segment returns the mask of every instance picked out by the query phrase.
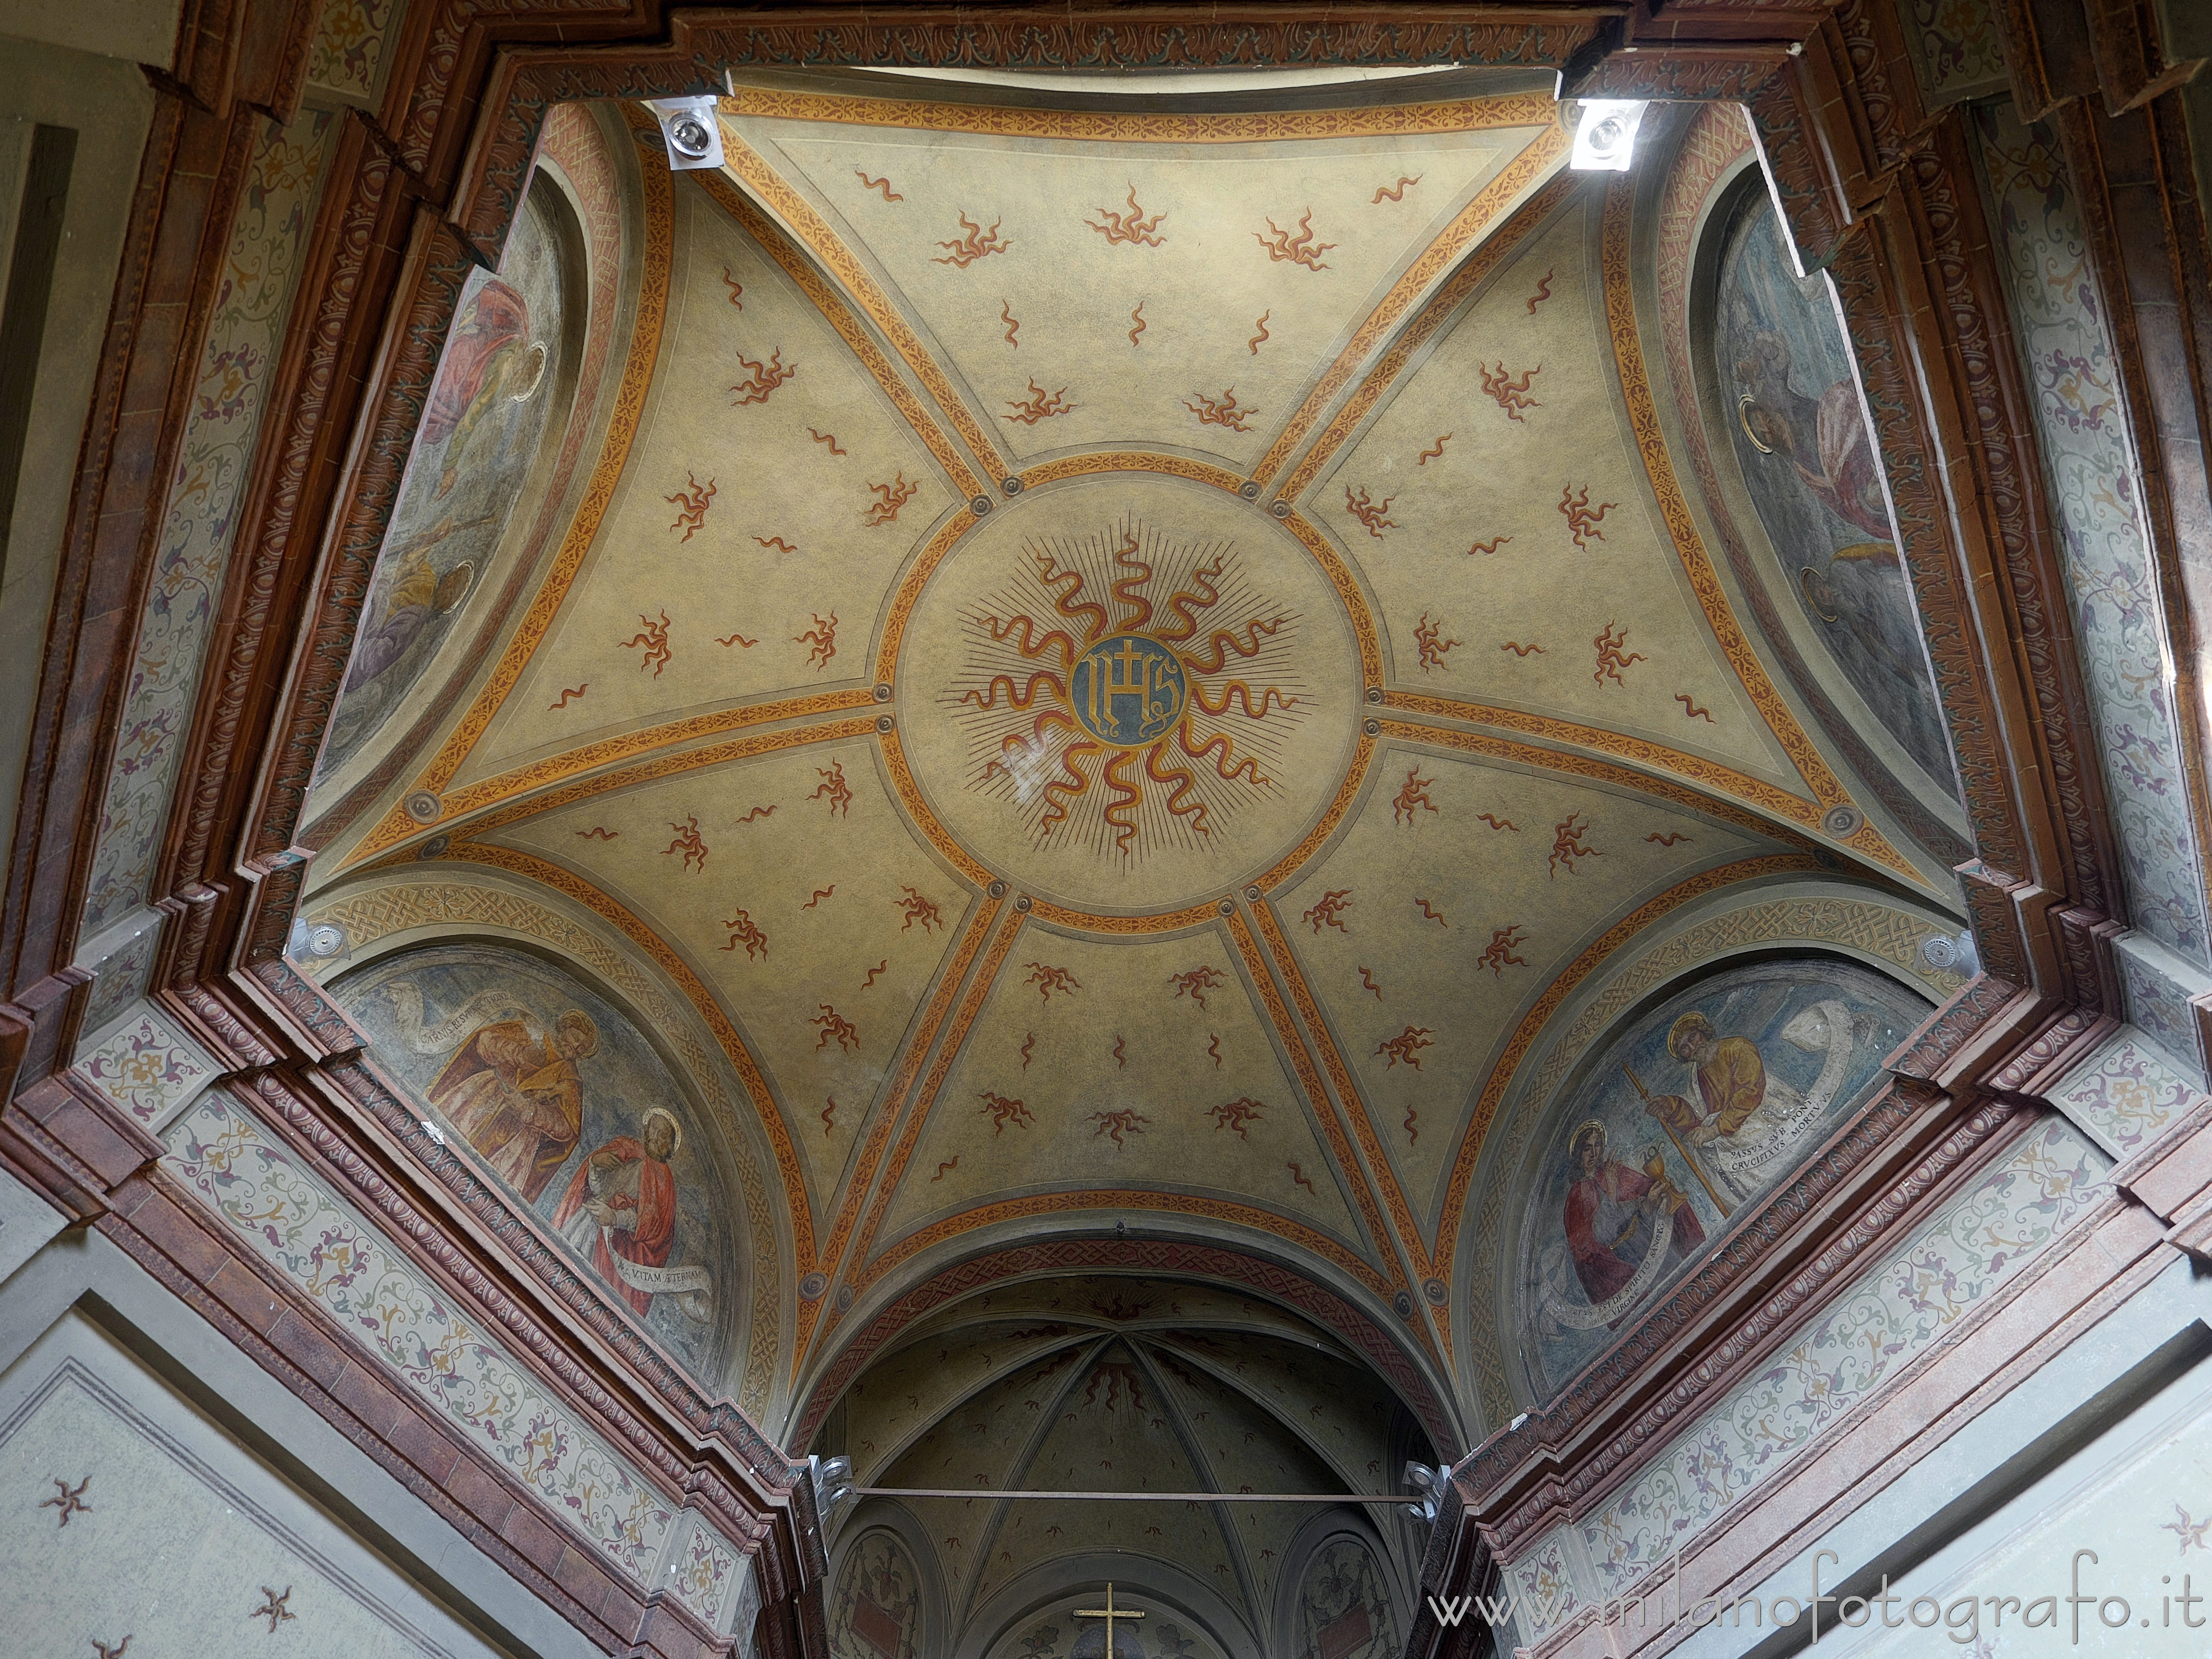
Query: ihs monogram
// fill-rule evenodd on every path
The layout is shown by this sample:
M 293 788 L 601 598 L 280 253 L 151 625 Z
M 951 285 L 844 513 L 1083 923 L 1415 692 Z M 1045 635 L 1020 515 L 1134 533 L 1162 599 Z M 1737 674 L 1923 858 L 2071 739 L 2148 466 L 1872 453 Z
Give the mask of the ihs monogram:
M 1305 719 L 1312 703 L 1292 670 L 1299 618 L 1255 592 L 1229 547 L 1188 545 L 1129 523 L 1104 536 L 1028 544 L 1031 573 L 1020 573 L 993 602 L 968 614 L 964 670 L 943 695 L 969 732 L 972 787 L 1008 803 L 1039 845 L 1072 845 L 1125 862 L 1162 843 L 1196 846 L 1278 783 L 1272 770 L 1284 733 Z
M 1105 744 L 1125 748 L 1152 742 L 1173 727 L 1183 712 L 1188 687 L 1182 662 L 1164 647 L 1142 635 L 1120 634 L 1093 645 L 1076 661 L 1071 678 L 1076 714 L 1088 732 Z

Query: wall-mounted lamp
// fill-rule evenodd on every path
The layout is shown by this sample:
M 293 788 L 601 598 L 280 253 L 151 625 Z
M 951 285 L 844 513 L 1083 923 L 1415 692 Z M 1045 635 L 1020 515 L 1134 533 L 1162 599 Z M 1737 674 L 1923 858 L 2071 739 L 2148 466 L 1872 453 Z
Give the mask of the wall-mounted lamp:
M 1575 171 L 1626 171 L 1631 164 L 1635 137 L 1647 104 L 1643 100 L 1589 100 L 1580 105 L 1580 119 L 1571 153 L 1571 167 Z
M 652 100 L 650 106 L 659 121 L 672 170 L 695 170 L 718 167 L 723 164 L 723 151 L 717 115 L 717 98 L 711 94 Z

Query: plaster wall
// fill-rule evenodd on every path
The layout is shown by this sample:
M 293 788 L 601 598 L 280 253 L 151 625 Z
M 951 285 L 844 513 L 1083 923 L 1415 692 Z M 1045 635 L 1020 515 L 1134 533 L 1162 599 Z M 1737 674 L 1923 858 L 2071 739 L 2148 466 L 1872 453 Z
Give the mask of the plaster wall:
M 137 1653 L 229 1652 L 258 1641 L 271 1653 L 362 1658 L 389 1654 L 586 1656 L 596 1651 L 584 1637 L 95 1231 L 56 1232 L 17 1266 L 8 1245 L 55 1214 L 7 1176 L 0 1179 L 0 1630 L 15 1653 L 82 1653 L 94 1639 Z M 264 1584 L 292 1595 L 273 1633 L 249 1611 L 264 1601 Z M 64 1528 L 53 1481 L 64 1478 L 91 1512 L 73 1510 Z
M 90 6 L 24 3 L 0 5 L 0 47 L 9 68 L 0 81 L 0 291 L 4 291 L 34 129 L 41 125 L 69 129 L 76 135 L 60 246 L 57 252 L 15 502 L 0 556 L 0 846 L 10 842 L 77 458 L 155 99 L 138 63 L 167 63 L 175 8 L 114 2 Z

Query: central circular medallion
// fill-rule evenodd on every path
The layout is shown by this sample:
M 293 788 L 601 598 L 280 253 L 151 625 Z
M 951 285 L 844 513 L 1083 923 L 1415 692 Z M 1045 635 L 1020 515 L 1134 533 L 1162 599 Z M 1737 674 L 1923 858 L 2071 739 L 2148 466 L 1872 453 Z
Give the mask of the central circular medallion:
M 1358 750 L 1364 678 L 1347 598 L 1290 529 L 1233 494 L 1168 473 L 1127 471 L 1077 477 L 1025 489 L 967 531 L 913 594 L 900 635 L 895 695 L 900 743 L 921 806 L 921 826 L 1012 882 L 1073 908 L 1123 915 L 1179 910 L 1244 886 L 1297 845 L 1330 809 Z
M 1073 712 L 1085 730 L 1104 743 L 1121 749 L 1147 745 L 1173 729 L 1183 714 L 1188 688 L 1182 660 L 1164 645 L 1143 635 L 1121 633 L 1089 646 L 1075 661 L 1071 673 Z

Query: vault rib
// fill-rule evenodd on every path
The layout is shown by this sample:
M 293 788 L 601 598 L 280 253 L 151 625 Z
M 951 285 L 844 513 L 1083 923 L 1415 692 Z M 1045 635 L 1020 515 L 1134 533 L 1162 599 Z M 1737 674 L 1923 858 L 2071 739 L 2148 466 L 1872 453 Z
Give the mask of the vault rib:
M 998 924 L 1006 902 L 985 896 L 949 963 L 941 969 L 920 1024 L 903 1048 L 899 1067 L 878 1098 L 867 1138 L 822 1255 L 832 1276 L 842 1263 L 860 1210 L 881 1164 L 899 1109 L 927 1055 L 936 1042 L 946 1015 L 989 934 Z M 793 1377 L 805 1351 L 805 1335 L 794 1348 Z
M 1269 1020 L 1294 1064 L 1302 1090 L 1307 1094 L 1316 1119 L 1322 1123 L 1340 1177 L 1352 1191 L 1362 1216 L 1378 1251 L 1402 1273 L 1405 1255 L 1419 1259 L 1419 1236 L 1411 1231 L 1401 1199 L 1392 1213 L 1401 1221 L 1398 1230 L 1387 1225 L 1374 1192 L 1351 1152 L 1332 1100 L 1316 1067 L 1306 1038 L 1293 1018 L 1260 951 L 1241 910 L 1230 918 L 1231 932 L 1249 979 L 1259 991 Z M 1252 908 L 1265 917 L 1265 902 Z M 1392 1289 L 1404 1287 L 1402 1278 Z
M 1115 1336 L 1111 1331 L 1072 1329 L 1066 1338 L 1025 1353 L 986 1372 L 973 1383 L 949 1396 L 933 1415 L 918 1423 L 888 1449 L 871 1455 L 870 1476 L 863 1478 L 859 1462 L 854 1464 L 857 1484 L 873 1484 L 873 1475 L 887 1474 L 940 1423 L 982 1395 L 1066 1349 L 1089 1345 L 1094 1353 Z M 1010 1473 L 1018 1471 L 1026 1461 L 1019 1453 L 1010 1462 Z M 950 1340 L 963 1328 L 956 1327 L 939 1334 Z M 896 1357 L 899 1351 L 872 1359 L 872 1365 Z M 848 1446 L 843 1454 L 853 1455 Z M 1074 1369 L 1083 1369 L 1079 1359 Z
M 1387 1294 L 1387 1280 L 1366 1260 L 1318 1230 L 1254 1206 L 1146 1188 L 1085 1188 L 1012 1200 L 964 1211 L 906 1237 L 860 1268 L 852 1282 L 864 1289 L 908 1259 L 946 1239 L 1003 1220 L 1016 1220 L 1078 1208 L 1136 1210 L 1199 1215 L 1272 1235 L 1306 1249 L 1380 1297 Z
M 951 1030 L 921 1085 L 921 1092 L 908 1109 L 904 1129 L 847 1255 L 866 1267 L 868 1252 L 908 1166 L 939 1091 L 1027 920 L 1021 911 L 1008 909 L 981 966 L 975 971 Z M 821 1328 L 825 1339 L 842 1321 L 835 1314 Z M 885 1130 L 898 1109 L 891 1105 L 884 1116 Z M 855 1288 L 865 1288 L 866 1281 L 854 1275 Z M 796 1352 L 805 1352 L 804 1342 Z
M 899 1142 L 846 1259 L 857 1265 L 848 1282 L 864 1291 L 904 1261 L 944 1239 L 997 1220 L 1043 1213 L 1071 1206 L 1192 1212 L 1196 1202 L 1182 1195 L 1144 1189 L 1093 1190 L 1042 1195 L 968 1209 L 908 1236 L 874 1260 L 869 1255 L 942 1088 L 1029 917 L 1013 910 L 973 981 L 905 1123 Z M 1319 1231 L 1252 1206 L 1222 1204 L 1212 1206 L 1223 1218 L 1289 1239 L 1323 1258 L 1384 1299 L 1403 1283 L 1394 1265 L 1393 1285 L 1369 1262 Z M 1371 1234 L 1379 1243 L 1384 1233 L 1370 1195 L 1353 1182 Z M 1317 1111 L 1334 1145 L 1341 1146 L 1341 1133 L 1326 1111 Z M 1302 1048 L 1292 1047 L 1303 1082 L 1314 1075 Z M 825 1338 L 839 1322 L 834 1316 L 821 1328 Z
M 1238 1380 L 1216 1360 L 1186 1342 L 1160 1340 L 1158 1346 L 1172 1352 L 1177 1362 L 1189 1364 L 1251 1402 L 1314 1455 L 1317 1461 L 1335 1473 L 1347 1488 L 1347 1496 L 1362 1495 L 1362 1475 L 1345 1468 L 1336 1455 L 1311 1436 L 1307 1427 L 1278 1407 L 1269 1397 Z
M 483 864 L 529 878 L 585 906 L 612 924 L 668 974 L 694 1006 L 732 1064 L 773 1148 L 791 1215 L 795 1255 L 801 1277 L 817 1267 L 814 1216 L 798 1151 L 764 1074 L 744 1038 L 715 996 L 686 960 L 625 905 L 586 878 L 535 854 L 483 842 L 465 842 L 450 848 L 444 856 L 448 860 Z
M 879 748 L 898 799 L 917 827 L 939 853 L 977 886 L 988 888 L 994 878 L 994 874 L 948 834 L 928 807 L 908 763 L 896 729 L 884 735 Z
M 1484 242 L 1425 301 L 1328 422 L 1275 494 L 1281 500 L 1295 502 L 1407 368 L 1412 360 L 1491 275 L 1519 254 L 1540 227 L 1584 185 L 1584 175 L 1559 172 L 1520 205 L 1492 237 Z
M 959 495 L 969 499 L 987 492 L 984 485 L 859 319 L 822 268 L 837 265 L 827 247 L 813 248 L 823 265 L 803 257 L 786 233 L 719 172 L 694 173 L 708 197 L 775 260 L 841 337 L 947 473 Z M 885 333 L 900 343 L 868 303 L 885 304 L 870 284 L 867 289 L 850 290 L 853 297 Z M 851 258 L 817 218 L 818 231 L 848 262 Z M 975 441 L 963 425 L 960 434 L 972 450 Z M 725 128 L 726 151 L 738 140 Z M 956 403 L 950 410 L 957 426 L 963 411 Z M 766 165 L 754 152 L 747 152 L 763 171 Z M 929 386 L 929 377 L 917 370 L 918 377 Z M 936 386 L 929 389 L 943 401 Z
M 616 790 L 726 763 L 817 744 L 876 735 L 876 721 L 872 718 L 847 718 L 813 726 L 762 732 L 699 749 L 665 755 L 578 780 L 541 794 L 507 800 L 468 823 L 459 833 L 473 837 Z M 860 692 L 858 702 L 872 706 L 872 696 Z
M 694 750 L 665 759 L 585 781 L 577 775 L 605 765 L 717 733 L 875 705 L 871 690 L 854 689 L 750 705 L 597 740 L 470 785 L 443 798 L 441 823 L 471 835 L 648 776 L 662 776 L 777 748 L 849 735 L 855 724 L 848 720 Z M 519 799 L 532 791 L 573 780 L 556 793 Z M 480 811 L 491 815 L 462 823 Z M 872 720 L 857 727 L 872 732 Z M 350 858 L 340 869 L 353 867 Z
M 1622 174 L 1616 177 L 1606 197 L 1600 245 L 1607 318 L 1621 394 L 1651 490 L 1687 579 L 1716 639 L 1755 708 L 1804 779 L 1823 812 L 1849 804 L 1848 793 L 1819 749 L 1797 722 L 1738 623 L 1679 484 L 1659 422 L 1644 359 L 1629 260 L 1634 182 Z M 1929 885 L 1914 865 L 1888 842 L 1869 817 L 1860 812 L 1858 827 L 1838 842 L 1924 890 Z
M 1320 1053 L 1366 1157 L 1371 1179 L 1379 1186 L 1394 1224 L 1394 1235 L 1416 1279 L 1425 1280 L 1433 1276 L 1431 1259 L 1394 1170 L 1376 1134 L 1368 1109 L 1319 1012 L 1318 1005 L 1284 938 L 1271 904 L 1264 902 L 1251 907 L 1261 933 L 1266 936 L 1267 955 L 1297 1006 L 1297 1017 Z M 1240 929 L 1239 943 L 1255 975 L 1269 972 L 1248 929 Z M 1290 1012 L 1278 999 L 1271 999 L 1285 1026 L 1285 1041 L 1307 1041 L 1296 1031 Z M 1338 1128 L 1334 1138 L 1348 1177 L 1358 1168 Z M 1316 1076 L 1315 1086 L 1326 1097 Z
M 1474 1112 L 1460 1139 L 1448 1181 L 1437 1231 L 1437 1257 L 1447 1255 L 1462 1218 L 1467 1194 L 1488 1129 L 1513 1076 L 1565 997 L 1619 949 L 1683 903 L 1725 886 L 1773 875 L 1808 873 L 1820 868 L 1820 859 L 1808 852 L 1752 858 L 1698 874 L 1656 896 L 1622 918 L 1556 975 L 1521 1021 L 1490 1073 Z
M 1613 783 L 1729 822 L 1757 834 L 1807 845 L 1801 831 L 1818 829 L 1820 805 L 1723 766 L 1648 741 L 1559 720 L 1423 695 L 1391 691 L 1385 695 L 1384 708 L 1417 719 L 1382 720 L 1382 737 L 1526 765 L 1562 775 Z M 1635 761 L 1654 769 L 1643 772 L 1605 760 L 1429 723 L 1440 719 L 1483 723 Z
M 1488 183 L 1402 275 L 1361 325 L 1303 404 L 1294 411 L 1253 471 L 1251 477 L 1264 486 L 1278 475 L 1321 417 L 1418 298 L 1494 222 L 1508 204 L 1564 161 L 1570 143 L 1565 129 L 1555 125 L 1536 137 Z
M 1127 1345 L 1168 1409 L 1166 1413 L 1173 1433 L 1205 1491 L 1223 1494 L 1224 1484 L 1191 1427 L 1189 1416 L 1179 1397 L 1165 1387 L 1150 1344 L 1128 1341 Z M 1255 1625 L 1264 1617 L 1255 1575 L 1227 1503 L 1211 1505 L 1215 1528 L 1231 1555 L 1233 1571 Z
M 810 203 L 725 122 L 721 126 L 726 168 L 775 212 L 889 342 L 942 410 L 985 476 L 994 478 L 1009 477 L 1018 470 L 969 409 L 912 329 L 856 258 Z M 963 469 L 969 497 L 985 493 L 975 471 Z
M 1009 1482 L 1013 1482 L 1034 1465 L 1076 1385 L 1113 1343 L 1125 1340 L 1115 1332 L 1099 1335 L 1066 1371 L 1065 1378 L 1051 1398 L 1051 1410 L 1040 1413 L 1039 1420 L 1009 1464 Z M 965 1618 L 973 1616 L 976 1594 L 985 1576 L 990 1549 L 1004 1526 L 1012 1500 L 995 1499 L 982 1532 L 975 1577 L 967 1590 Z

